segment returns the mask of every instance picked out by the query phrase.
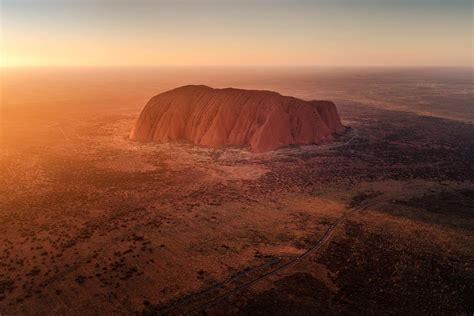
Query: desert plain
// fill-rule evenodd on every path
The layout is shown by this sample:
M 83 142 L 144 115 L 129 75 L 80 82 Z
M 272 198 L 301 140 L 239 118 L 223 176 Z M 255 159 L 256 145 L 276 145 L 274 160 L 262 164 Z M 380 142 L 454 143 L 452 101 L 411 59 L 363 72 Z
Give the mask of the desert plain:
M 52 72 L 40 79 L 28 74 L 3 76 L 0 153 L 0 315 L 165 314 L 245 314 L 250 315 L 423 313 L 473 314 L 474 309 L 474 128 L 470 116 L 442 117 L 445 110 L 425 115 L 424 105 L 417 111 L 404 111 L 401 107 L 373 106 L 377 99 L 365 102 L 364 98 L 335 100 L 343 124 L 350 128 L 332 144 L 290 147 L 262 153 L 253 153 L 244 148 L 233 147 L 214 149 L 181 142 L 159 144 L 130 141 L 129 134 L 145 102 L 157 93 L 182 83 L 179 79 L 160 78 L 161 86 L 132 84 L 132 79 L 120 79 L 112 75 L 89 86 L 91 75 L 77 76 L 70 86 L 60 79 L 61 72 Z M 211 69 L 206 78 L 217 86 L 257 86 L 245 76 L 238 82 L 219 81 Z M 287 95 L 291 89 L 276 79 L 271 87 Z M 340 86 L 321 92 L 323 98 L 338 94 Z M 31 88 L 20 92 L 25 75 Z M 139 77 L 148 82 L 156 82 L 150 73 Z M 198 75 L 188 75 L 187 80 L 195 82 Z M 307 97 L 306 93 L 295 91 L 300 98 Z

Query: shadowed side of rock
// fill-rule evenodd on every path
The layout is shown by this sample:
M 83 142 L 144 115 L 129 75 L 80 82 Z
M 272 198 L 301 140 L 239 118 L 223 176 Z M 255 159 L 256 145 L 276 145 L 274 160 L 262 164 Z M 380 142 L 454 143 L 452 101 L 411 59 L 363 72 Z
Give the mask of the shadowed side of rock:
M 345 129 L 341 123 L 334 103 L 327 101 L 305 101 L 295 98 L 281 95 L 275 92 L 237 89 L 230 88 L 222 89 L 215 89 L 205 86 L 185 86 L 162 93 L 152 98 L 147 104 L 141 113 L 130 135 L 131 140 L 165 142 L 184 140 L 200 145 L 216 148 L 226 146 L 237 146 L 250 147 L 251 151 L 258 152 L 272 150 L 294 144 L 300 145 L 325 143 L 332 142 L 334 134 L 342 133 Z

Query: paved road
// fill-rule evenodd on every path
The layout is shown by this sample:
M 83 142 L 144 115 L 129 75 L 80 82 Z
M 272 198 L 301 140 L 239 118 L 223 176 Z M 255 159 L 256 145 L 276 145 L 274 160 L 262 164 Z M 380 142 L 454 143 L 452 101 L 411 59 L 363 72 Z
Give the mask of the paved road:
M 365 205 L 350 209 L 347 211 L 332 224 L 321 238 L 315 244 L 302 254 L 289 260 L 288 262 L 278 266 L 263 274 L 243 283 L 212 299 L 186 313 L 188 315 L 192 315 L 202 311 L 209 307 L 214 305 L 226 298 L 239 292 L 255 284 L 297 264 L 312 253 L 314 253 L 327 243 L 331 237 L 335 229 L 351 215 L 355 212 L 361 211 L 387 200 L 379 197 L 374 199 Z M 188 304 L 205 296 L 217 290 L 222 289 L 244 277 L 263 269 L 276 265 L 284 260 L 280 256 L 269 262 L 257 267 L 250 269 L 245 269 L 238 273 L 234 276 L 224 281 L 188 297 L 176 302 L 164 309 L 159 311 L 159 314 L 166 314 L 172 312 L 178 308 L 184 307 Z M 338 143 L 321 146 L 315 150 L 319 151 L 324 151 L 348 145 L 356 139 L 359 135 L 358 130 L 352 129 L 353 135 L 350 139 L 343 143 Z
M 316 252 L 324 246 L 329 241 L 333 234 L 335 229 L 339 227 L 350 215 L 356 212 L 362 211 L 374 206 L 390 200 L 382 195 L 373 199 L 369 202 L 361 206 L 353 208 L 348 210 L 331 225 L 317 242 L 302 254 L 293 258 L 287 262 L 274 268 L 263 274 L 241 284 L 213 298 L 201 305 L 185 313 L 187 315 L 194 315 L 218 303 L 224 299 L 236 294 L 249 287 L 282 271 L 294 266 L 310 255 Z M 283 261 L 280 256 L 267 263 L 252 269 L 244 269 L 234 277 L 230 278 L 223 282 L 206 289 L 194 295 L 189 296 L 160 311 L 159 314 L 166 314 L 172 312 L 178 308 L 183 307 L 192 302 L 214 291 L 224 288 L 232 283 L 237 281 L 246 275 L 248 275 L 264 268 L 273 266 Z

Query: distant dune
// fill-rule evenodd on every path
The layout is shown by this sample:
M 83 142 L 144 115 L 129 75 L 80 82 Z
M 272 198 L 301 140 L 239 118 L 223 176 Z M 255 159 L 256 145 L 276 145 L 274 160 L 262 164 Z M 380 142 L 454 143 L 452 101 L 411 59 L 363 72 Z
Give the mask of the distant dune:
M 180 140 L 185 140 L 204 146 L 216 148 L 226 146 L 249 146 L 252 152 L 262 152 L 272 150 L 294 144 L 300 145 L 326 143 L 332 142 L 334 135 L 341 133 L 346 129 L 341 123 L 335 104 L 329 101 L 305 101 L 293 97 L 283 96 L 275 92 L 228 88 L 224 89 L 215 89 L 201 85 L 191 85 L 181 87 L 159 94 L 150 100 L 142 111 L 130 135 L 131 140 L 165 142 Z

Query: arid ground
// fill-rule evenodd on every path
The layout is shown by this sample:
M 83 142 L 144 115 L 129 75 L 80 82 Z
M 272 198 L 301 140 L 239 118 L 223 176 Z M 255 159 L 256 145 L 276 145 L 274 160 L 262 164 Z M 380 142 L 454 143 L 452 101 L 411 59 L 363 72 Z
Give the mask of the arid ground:
M 162 144 L 132 142 L 127 137 L 152 87 L 148 87 L 143 95 L 123 96 L 117 107 L 103 106 L 111 101 L 104 98 L 92 105 L 86 100 L 74 109 L 59 109 L 54 105 L 63 102 L 59 94 L 53 102 L 33 111 L 34 98 L 21 105 L 3 109 L 0 155 L 0 314 L 158 314 L 250 314 L 264 315 L 342 313 L 351 314 L 422 313 L 473 314 L 474 304 L 474 125 L 470 122 L 371 107 L 359 102 L 337 102 L 343 123 L 351 129 L 331 145 L 287 148 L 262 154 L 253 154 L 242 148 L 209 149 L 184 143 Z M 81 85 L 76 92 L 80 95 L 88 89 Z

